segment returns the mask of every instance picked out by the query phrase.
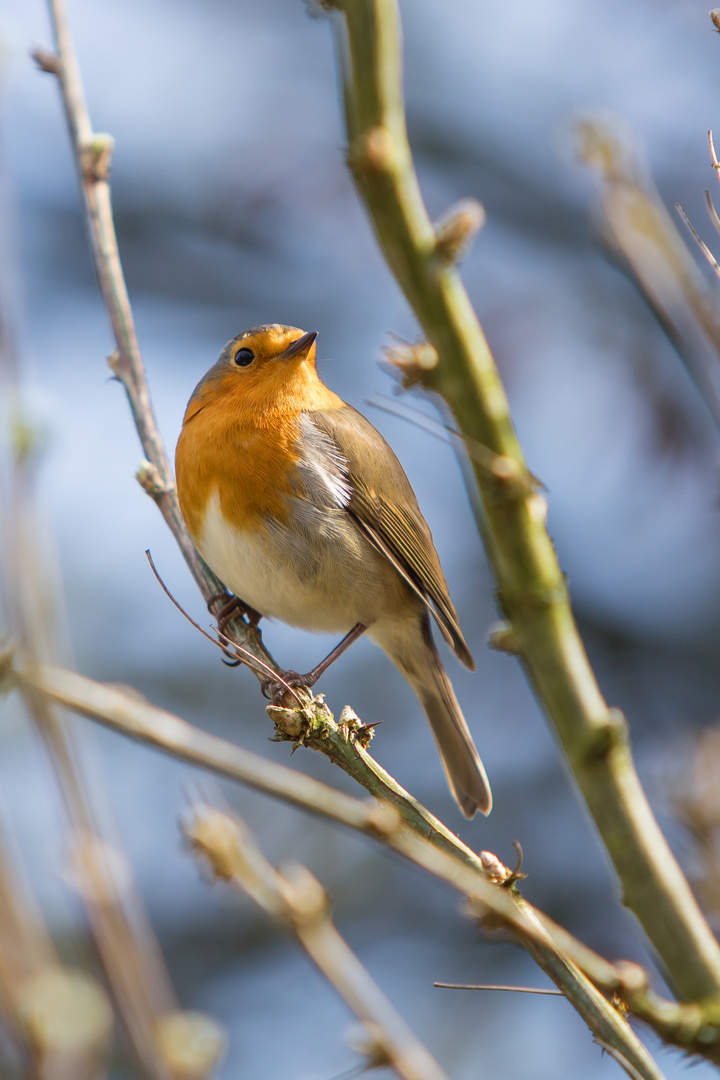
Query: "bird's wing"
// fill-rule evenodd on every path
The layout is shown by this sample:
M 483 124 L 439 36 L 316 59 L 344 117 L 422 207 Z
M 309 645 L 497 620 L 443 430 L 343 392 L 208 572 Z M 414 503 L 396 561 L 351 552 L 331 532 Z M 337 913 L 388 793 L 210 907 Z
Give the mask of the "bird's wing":
M 475 665 L 461 631 L 429 529 L 421 513 L 411 485 L 391 448 L 368 420 L 348 404 L 339 409 L 315 411 L 306 415 L 335 445 L 347 463 L 347 473 L 351 494 L 346 509 L 364 535 L 390 562 L 431 612 L 448 643 L 464 665 L 474 671 Z

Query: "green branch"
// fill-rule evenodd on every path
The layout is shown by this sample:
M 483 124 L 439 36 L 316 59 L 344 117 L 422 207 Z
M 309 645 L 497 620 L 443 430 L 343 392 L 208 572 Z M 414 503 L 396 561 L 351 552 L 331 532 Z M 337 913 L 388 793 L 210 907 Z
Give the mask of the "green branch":
M 349 146 L 348 161 L 386 258 L 433 349 L 407 350 L 405 375 L 439 394 L 451 409 L 463 438 L 497 455 L 497 470 L 471 461 L 484 509 L 482 530 L 507 626 L 502 647 L 519 654 L 536 693 L 554 726 L 575 777 L 622 883 L 624 903 L 634 912 L 657 951 L 675 988 L 684 999 L 700 999 L 720 994 L 720 950 L 651 811 L 633 764 L 626 721 L 618 710 L 608 708 L 589 663 L 573 617 L 565 582 L 545 526 L 546 500 L 529 488 L 527 467 L 514 431 L 503 387 L 483 333 L 455 266 L 447 262 L 448 245 L 436 233 L 423 203 L 407 137 L 401 82 L 401 32 L 395 0 L 334 0 L 330 5 L 344 13 L 344 24 L 338 20 Z

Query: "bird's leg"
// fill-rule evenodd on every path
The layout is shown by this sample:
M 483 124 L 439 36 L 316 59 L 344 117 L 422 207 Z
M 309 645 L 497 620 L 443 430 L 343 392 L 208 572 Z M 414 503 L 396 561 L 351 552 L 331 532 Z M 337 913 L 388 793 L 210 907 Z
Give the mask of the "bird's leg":
M 216 618 L 219 631 L 221 635 L 225 635 L 228 624 L 231 620 L 237 617 L 246 617 L 249 624 L 256 630 L 262 615 L 238 597 L 220 593 L 210 597 L 207 604 L 209 612 Z M 229 659 L 222 657 L 223 663 L 231 667 L 237 667 L 243 662 L 238 659 L 229 651 L 225 650 L 226 655 Z M 215 611 L 215 604 L 223 602 L 219 610 Z
M 272 699 L 286 692 L 288 686 L 311 688 L 337 658 L 345 652 L 349 646 L 359 639 L 368 627 L 362 623 L 357 623 L 322 661 L 308 673 L 300 674 L 294 671 L 283 671 L 276 673 L 284 682 L 280 682 L 277 678 L 269 678 L 261 683 L 261 688 L 266 697 Z

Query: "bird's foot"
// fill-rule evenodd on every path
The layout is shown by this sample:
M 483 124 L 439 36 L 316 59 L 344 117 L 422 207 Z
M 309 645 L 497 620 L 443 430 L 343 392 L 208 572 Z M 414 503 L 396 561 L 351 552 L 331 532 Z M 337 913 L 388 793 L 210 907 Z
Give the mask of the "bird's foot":
M 237 596 L 229 596 L 225 592 L 210 597 L 207 604 L 209 612 L 216 618 L 219 631 L 223 634 L 229 622 L 233 619 L 239 617 L 245 617 L 251 626 L 256 627 L 263 616 Z
M 263 680 L 261 684 L 261 691 L 266 698 L 275 704 L 290 690 L 297 689 L 310 689 L 317 681 L 320 675 L 313 671 L 303 674 L 290 670 L 282 670 L 274 673 L 272 677 Z
M 228 624 L 235 618 L 245 618 L 250 626 L 256 630 L 262 616 L 256 610 L 236 596 L 229 596 L 225 593 L 212 595 L 208 601 L 208 610 L 217 620 L 218 631 L 222 635 L 226 635 Z M 225 655 L 221 658 L 227 666 L 236 667 L 242 663 L 231 651 L 225 650 Z

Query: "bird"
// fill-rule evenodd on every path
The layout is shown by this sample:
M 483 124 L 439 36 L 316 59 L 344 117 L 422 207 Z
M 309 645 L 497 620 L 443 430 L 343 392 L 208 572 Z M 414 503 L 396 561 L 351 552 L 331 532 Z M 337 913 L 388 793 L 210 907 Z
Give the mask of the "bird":
M 291 326 L 270 323 L 243 331 L 226 344 L 217 360 L 195 387 L 186 409 L 176 451 L 177 498 L 189 533 L 200 555 L 256 623 L 262 616 L 312 631 L 346 635 L 337 648 L 305 679 L 308 686 L 362 632 L 383 649 L 413 688 L 430 724 L 452 794 L 465 817 L 490 813 L 492 797 L 487 775 L 433 640 L 431 618 L 465 668 L 476 668 L 462 633 L 430 532 L 408 478 L 389 444 L 366 418 L 323 383 L 316 370 L 316 331 L 306 332 Z

